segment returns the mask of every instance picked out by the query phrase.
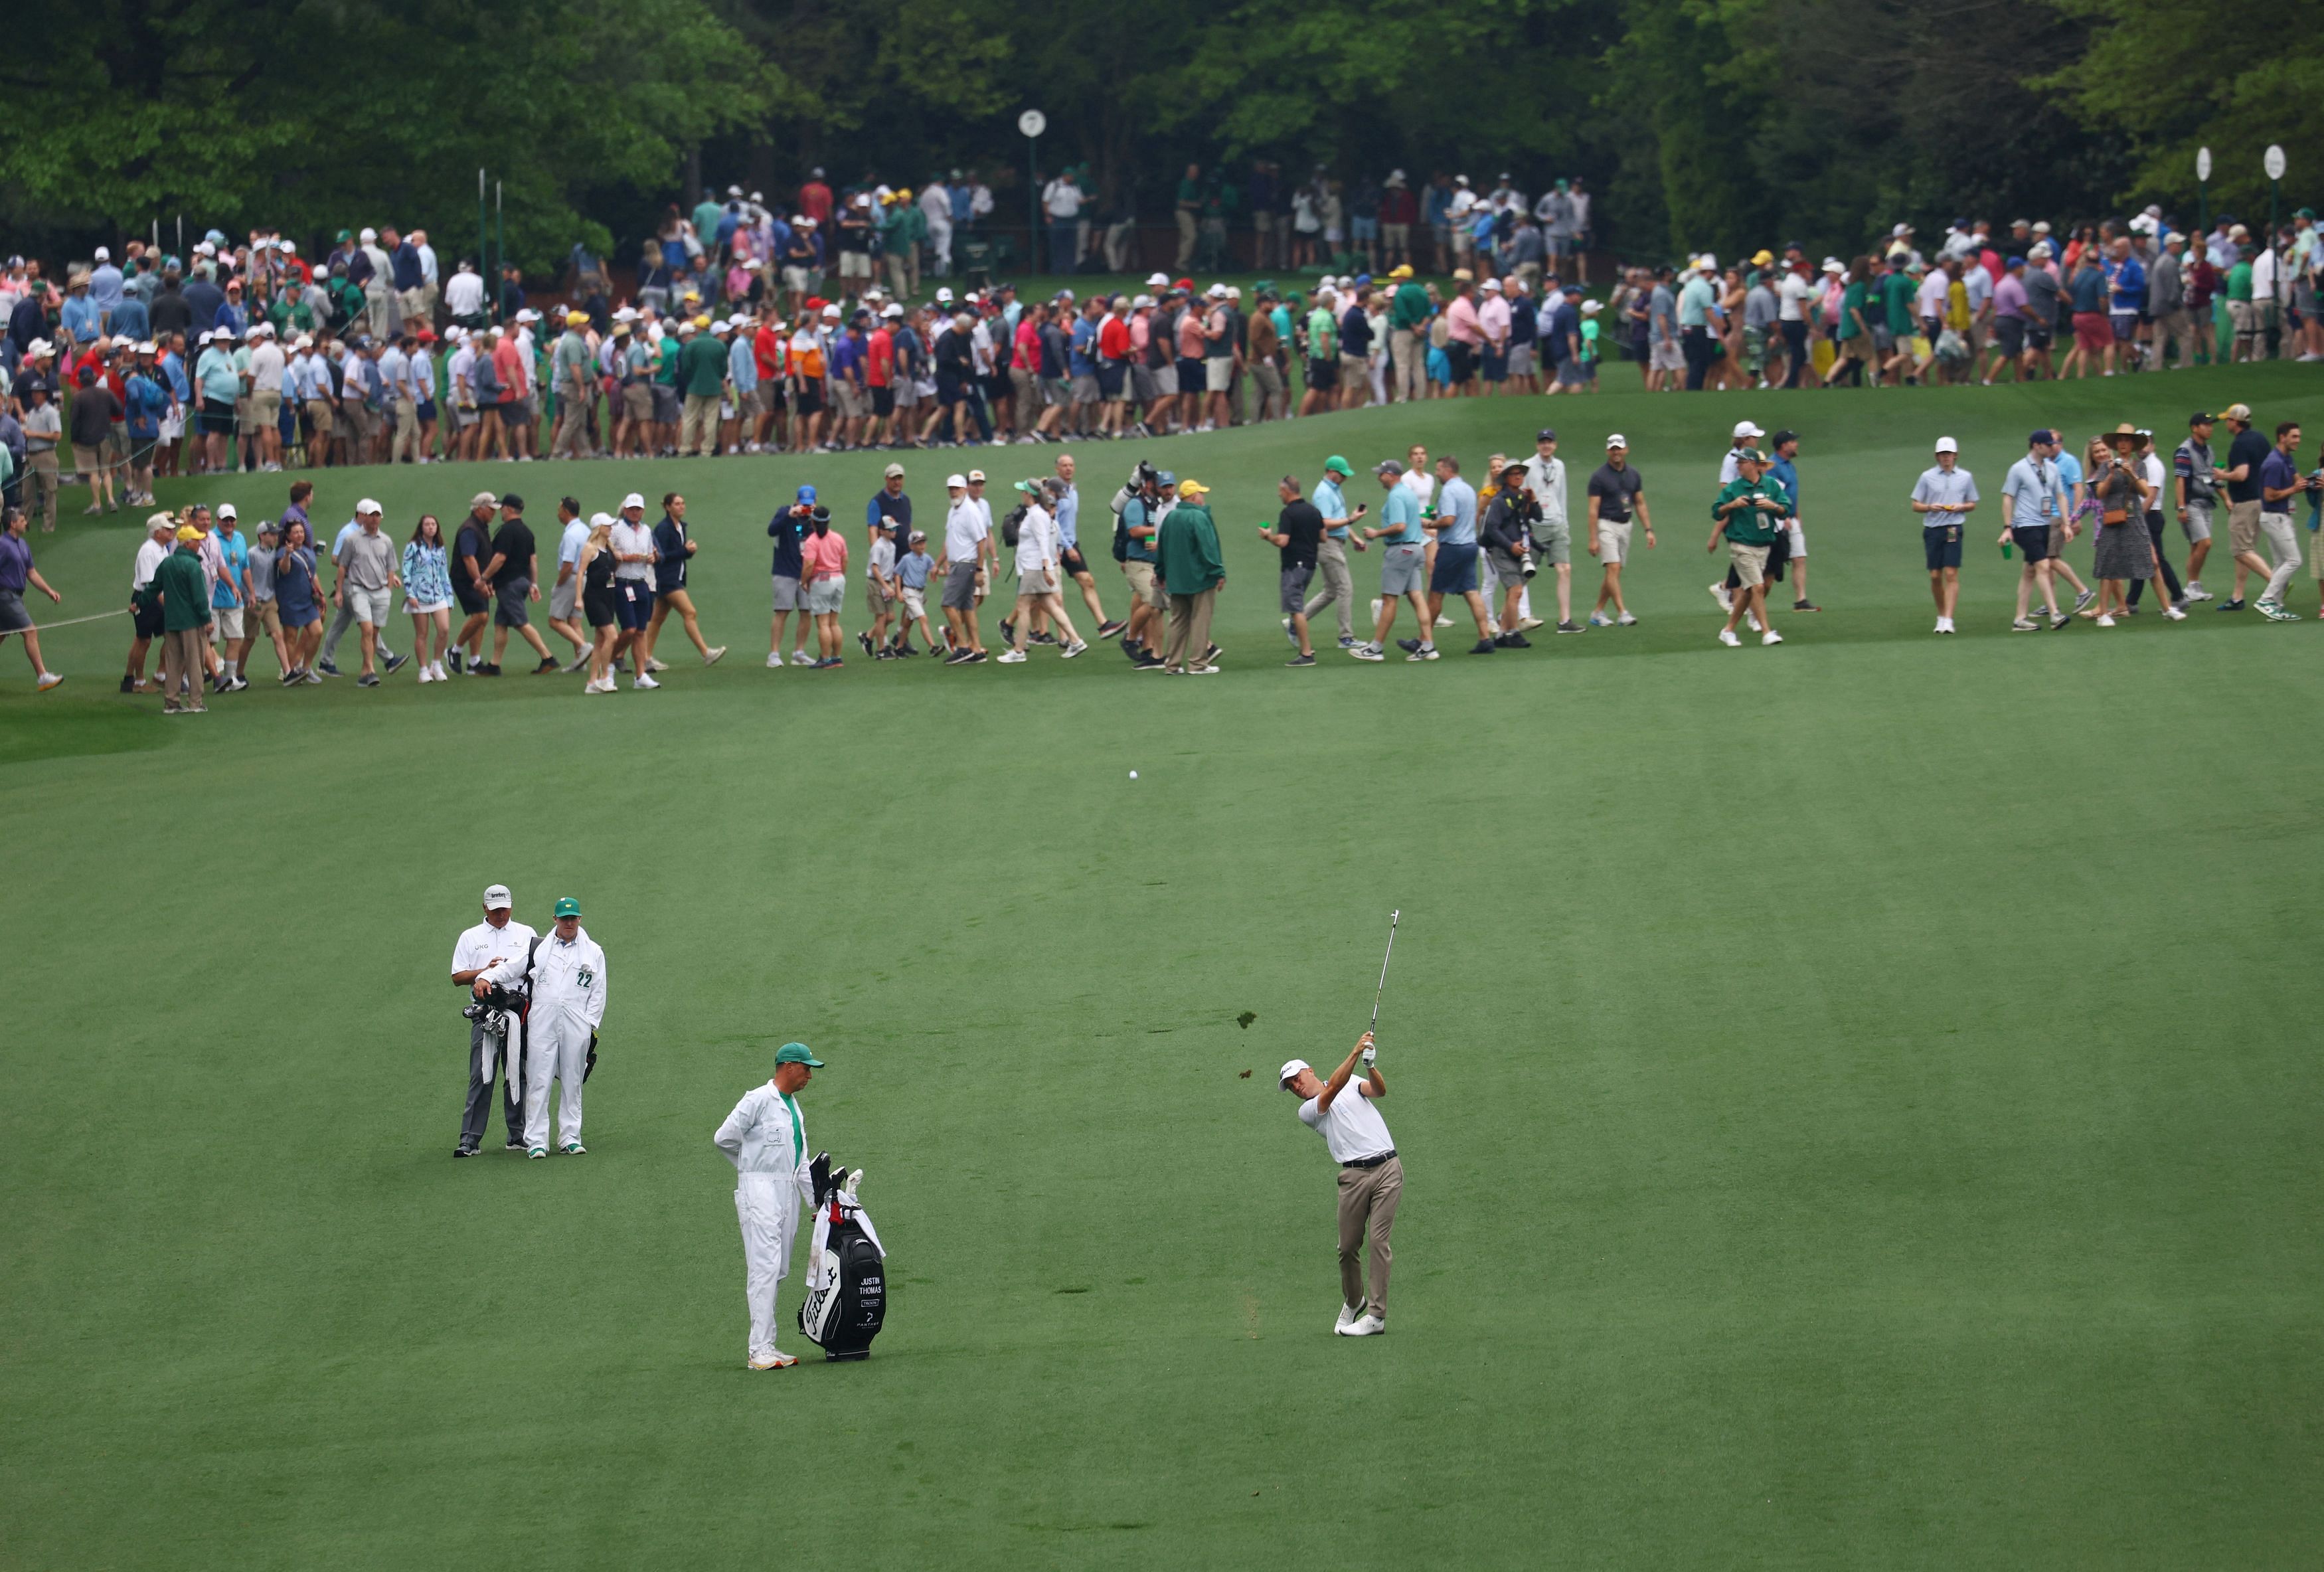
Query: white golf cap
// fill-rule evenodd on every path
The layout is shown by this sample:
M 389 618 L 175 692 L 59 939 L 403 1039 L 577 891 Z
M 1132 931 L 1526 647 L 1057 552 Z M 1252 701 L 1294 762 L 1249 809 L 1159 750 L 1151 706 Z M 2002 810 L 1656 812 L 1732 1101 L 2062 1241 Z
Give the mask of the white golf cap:
M 1296 1058 L 1286 1062 L 1278 1075 L 1278 1087 L 1287 1084 L 1299 1073 L 1309 1070 L 1313 1068 L 1306 1060 Z
M 1935 443 L 1934 451 L 1939 454 L 1949 453 L 1959 454 L 1959 446 L 1952 437 L 1940 437 Z
M 954 300 L 954 291 L 948 287 L 939 287 L 936 294 L 936 299 L 938 303 L 950 303 Z
M 633 507 L 641 508 L 645 507 L 645 500 L 641 495 L 633 492 L 624 496 L 620 505 L 622 511 Z
M 134 353 L 142 355 L 149 355 L 156 353 L 156 346 L 152 340 L 142 340 L 134 346 Z
M 229 502 L 219 504 L 215 515 L 221 520 L 238 520 L 238 513 L 234 504 Z
M 890 302 L 882 308 L 881 315 L 883 319 L 900 319 L 904 314 L 902 307 L 896 302 Z
M 592 530 L 600 527 L 610 527 L 615 521 L 613 515 L 600 512 L 591 515 L 588 523 Z
M 1206 292 L 1208 298 L 1216 299 L 1224 299 L 1226 292 L 1226 286 L 1222 282 L 1213 282 L 1208 289 Z
M 383 511 L 381 505 L 376 500 L 366 497 L 359 501 L 355 510 L 357 514 L 378 514 Z
M 1764 435 L 1763 430 L 1748 419 L 1738 422 L 1733 429 L 1731 435 L 1732 439 L 1757 438 Z
M 1149 276 L 1146 284 L 1150 288 L 1167 288 L 1171 281 L 1167 273 L 1157 272 Z
M 1606 440 L 1605 446 L 1609 450 L 1618 448 L 1627 449 L 1627 439 L 1619 433 L 1609 434 Z
M 377 234 L 374 228 L 367 227 L 361 230 L 358 237 L 360 242 L 367 244 L 376 241 Z
M 107 247 L 100 245 L 94 250 L 94 260 L 101 263 L 110 261 L 110 253 Z
M 512 907 L 512 900 L 510 891 L 505 885 L 495 883 L 486 888 L 483 896 L 483 906 L 487 911 L 509 909 Z
M 967 481 L 964 476 L 956 472 L 947 476 L 945 485 L 948 488 L 965 488 Z

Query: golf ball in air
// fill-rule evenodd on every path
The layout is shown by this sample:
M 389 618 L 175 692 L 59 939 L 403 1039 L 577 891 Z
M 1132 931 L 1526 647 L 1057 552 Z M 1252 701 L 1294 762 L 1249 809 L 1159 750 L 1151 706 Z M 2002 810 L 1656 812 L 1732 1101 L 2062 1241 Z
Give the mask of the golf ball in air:
M 1129 778 L 1135 781 L 1138 777 L 1138 772 L 1134 770 L 1129 771 Z

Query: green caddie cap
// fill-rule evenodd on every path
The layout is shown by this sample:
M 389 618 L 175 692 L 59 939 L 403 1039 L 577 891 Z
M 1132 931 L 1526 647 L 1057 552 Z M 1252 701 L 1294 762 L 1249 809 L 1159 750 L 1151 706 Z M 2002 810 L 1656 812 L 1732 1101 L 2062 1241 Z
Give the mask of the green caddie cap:
M 1326 459 L 1323 467 L 1328 473 L 1335 473 L 1344 477 L 1352 476 L 1352 467 L 1343 456 L 1334 455 Z
M 797 1042 L 785 1044 L 779 1051 L 775 1062 L 779 1065 L 792 1063 L 803 1064 L 810 1068 L 824 1068 L 824 1061 L 815 1058 L 806 1045 Z
M 554 904 L 553 912 L 554 917 L 560 919 L 567 917 L 579 917 L 583 914 L 580 905 L 576 899 L 568 896 L 558 899 Z

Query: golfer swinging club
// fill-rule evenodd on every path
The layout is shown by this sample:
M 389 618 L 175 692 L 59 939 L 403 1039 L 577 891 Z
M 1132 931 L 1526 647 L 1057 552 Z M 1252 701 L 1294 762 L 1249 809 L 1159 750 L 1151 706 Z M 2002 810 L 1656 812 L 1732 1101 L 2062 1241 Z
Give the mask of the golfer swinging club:
M 1386 1299 L 1392 1258 L 1390 1234 L 1401 1190 L 1403 1172 L 1387 1125 L 1373 1104 L 1388 1093 L 1377 1067 L 1373 1034 L 1368 1030 L 1327 1081 L 1320 1079 L 1306 1060 L 1294 1059 L 1283 1066 L 1278 1083 L 1301 1099 L 1297 1117 L 1323 1136 L 1333 1159 L 1341 1165 L 1338 1179 L 1339 1259 L 1343 1299 L 1334 1332 L 1348 1336 L 1373 1336 L 1385 1331 Z M 1369 1299 L 1360 1252 L 1370 1235 Z M 1366 1073 L 1351 1086 L 1360 1059 Z

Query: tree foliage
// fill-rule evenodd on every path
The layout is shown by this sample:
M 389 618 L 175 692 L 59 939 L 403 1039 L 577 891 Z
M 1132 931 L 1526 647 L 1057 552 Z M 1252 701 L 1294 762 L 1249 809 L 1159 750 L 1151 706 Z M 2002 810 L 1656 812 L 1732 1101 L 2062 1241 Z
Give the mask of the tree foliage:
M 510 247 L 521 259 L 556 258 L 573 239 L 635 238 L 696 154 L 707 179 L 786 190 L 814 164 L 913 185 L 953 165 L 982 168 L 1011 214 L 1021 209 L 1027 149 L 1014 121 L 1027 106 L 1048 115 L 1040 163 L 1086 162 L 1103 195 L 1160 222 L 1181 168 L 1273 158 L 1296 177 L 1317 161 L 1347 176 L 1460 170 L 1482 186 L 1506 167 L 1530 190 L 1557 173 L 1590 178 L 1605 240 L 1640 257 L 1799 240 L 1819 250 L 1852 251 L 1900 218 L 1929 229 L 1956 216 L 2084 217 L 2152 199 L 2191 219 L 2193 147 L 2207 142 L 2219 157 L 2215 195 L 2255 215 L 2265 195 L 2259 150 L 2282 142 L 2296 184 L 2324 181 L 2324 55 L 2310 0 L 2252 0 L 2223 41 L 2217 12 L 2192 0 L 1151 0 L 1133 9 L 1075 0 L 92 0 L 78 8 L 23 7 L 0 75 L 11 89 L 12 131 L 0 141 L 0 219 L 33 236 L 140 228 L 152 219 L 318 231 L 389 218 L 467 236 L 476 167 L 505 182 Z

